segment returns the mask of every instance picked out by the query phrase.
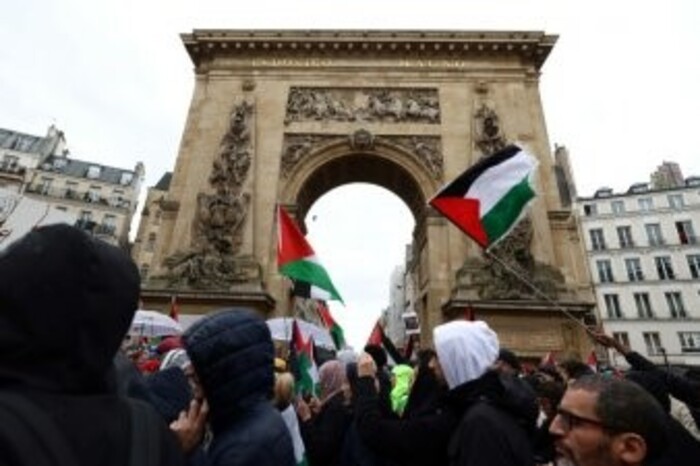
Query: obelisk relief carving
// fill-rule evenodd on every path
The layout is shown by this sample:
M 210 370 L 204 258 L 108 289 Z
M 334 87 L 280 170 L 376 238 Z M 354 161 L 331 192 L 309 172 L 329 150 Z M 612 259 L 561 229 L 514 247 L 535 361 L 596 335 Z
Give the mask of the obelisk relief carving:
M 247 219 L 251 196 L 244 188 L 251 167 L 254 150 L 252 145 L 251 130 L 254 107 L 246 101 L 234 106 L 227 130 L 220 142 L 217 156 L 213 162 L 208 182 L 213 192 L 198 192 L 197 204 L 193 221 L 191 247 L 186 251 L 179 251 L 164 260 L 164 264 L 169 271 L 161 278 L 167 279 L 169 286 L 185 286 L 196 289 L 229 289 L 234 283 L 242 283 L 259 279 L 260 271 L 256 261 L 239 255 L 242 243 L 243 229 Z

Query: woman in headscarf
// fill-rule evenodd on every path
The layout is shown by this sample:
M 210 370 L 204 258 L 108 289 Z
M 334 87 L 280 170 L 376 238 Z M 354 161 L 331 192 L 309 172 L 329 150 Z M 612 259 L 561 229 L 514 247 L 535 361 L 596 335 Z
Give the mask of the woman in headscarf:
M 313 416 L 303 400 L 298 401 L 298 413 L 301 420 L 301 432 L 310 466 L 334 466 L 340 464 L 342 447 L 346 432 L 351 421 L 351 417 L 346 402 L 347 379 L 344 365 L 335 359 L 322 364 L 319 373 L 320 396 L 318 412 Z

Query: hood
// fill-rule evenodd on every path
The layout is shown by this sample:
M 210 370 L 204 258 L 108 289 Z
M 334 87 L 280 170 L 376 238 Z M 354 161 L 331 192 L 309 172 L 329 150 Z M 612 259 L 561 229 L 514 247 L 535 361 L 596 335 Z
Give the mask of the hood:
M 68 225 L 51 225 L 34 230 L 7 248 L 0 256 L 0 384 L 64 393 L 107 391 L 107 377 L 112 367 L 112 361 L 129 327 L 138 304 L 140 278 L 136 266 L 125 252 Z
M 273 390 L 274 382 L 274 349 L 269 328 L 259 316 L 249 309 L 225 309 L 206 316 L 190 327 L 183 336 L 183 342 L 210 406 L 210 419 L 215 430 L 232 420 L 238 412 L 261 402 L 268 402 Z
M 495 363 L 499 353 L 499 342 L 496 333 L 483 321 L 471 321 L 457 320 L 434 327 L 434 344 L 442 371 L 450 389 L 479 378 Z

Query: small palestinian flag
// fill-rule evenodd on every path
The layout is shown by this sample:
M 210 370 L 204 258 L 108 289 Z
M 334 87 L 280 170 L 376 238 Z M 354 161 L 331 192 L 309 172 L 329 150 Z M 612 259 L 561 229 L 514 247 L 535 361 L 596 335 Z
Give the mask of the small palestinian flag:
M 325 302 L 319 300 L 317 308 L 320 318 L 324 326 L 329 332 L 333 340 L 335 346 L 337 350 L 343 349 L 346 345 L 343 329 L 333 318 Z
M 342 302 L 340 295 L 333 284 L 327 271 L 318 260 L 313 250 L 295 223 L 282 207 L 278 206 L 277 226 L 278 230 L 278 242 L 277 255 L 279 272 L 291 279 L 294 283 L 293 293 L 297 296 L 322 300 L 329 300 L 334 299 Z
M 308 340 L 305 340 L 295 319 L 292 325 L 292 335 L 290 343 L 291 349 L 291 354 L 295 361 L 292 361 L 293 373 L 295 380 L 295 387 L 297 394 L 319 396 L 319 380 L 318 371 L 315 360 L 313 340 L 310 336 Z
M 526 207 L 535 196 L 532 179 L 537 163 L 535 158 L 516 145 L 510 145 L 502 150 L 479 161 L 442 189 L 428 203 L 441 213 L 484 248 L 489 248 L 508 234 L 520 219 Z

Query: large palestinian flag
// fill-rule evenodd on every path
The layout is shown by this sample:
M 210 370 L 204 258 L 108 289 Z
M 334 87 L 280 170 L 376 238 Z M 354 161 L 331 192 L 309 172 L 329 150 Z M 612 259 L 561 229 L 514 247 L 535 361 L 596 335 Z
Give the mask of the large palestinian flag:
M 537 160 L 515 144 L 510 146 L 478 162 L 469 168 L 457 178 L 439 191 L 428 203 L 436 209 L 484 248 L 489 248 L 510 232 L 520 218 L 526 206 L 535 196 L 532 180 L 532 176 L 537 165 Z
M 334 300 L 343 301 L 332 282 L 326 270 L 318 260 L 313 250 L 297 226 L 288 214 L 282 207 L 278 206 L 277 224 L 278 228 L 278 246 L 277 251 L 279 272 L 293 280 L 294 284 L 294 294 L 302 297 L 323 300 Z

